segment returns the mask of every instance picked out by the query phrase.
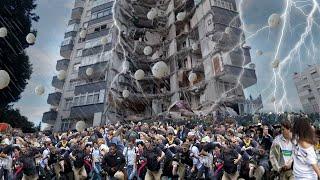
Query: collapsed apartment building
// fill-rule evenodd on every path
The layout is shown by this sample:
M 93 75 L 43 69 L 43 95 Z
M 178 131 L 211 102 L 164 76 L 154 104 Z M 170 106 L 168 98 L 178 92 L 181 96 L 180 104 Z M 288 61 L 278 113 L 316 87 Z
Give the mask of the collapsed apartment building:
M 230 107 L 239 114 L 245 113 L 245 98 L 243 89 L 253 85 L 257 82 L 254 66 L 251 62 L 250 47 L 245 44 L 245 37 L 241 27 L 241 23 L 234 0 L 123 0 L 117 0 L 114 5 L 114 19 L 117 30 L 118 41 L 114 48 L 113 68 L 119 67 L 111 84 L 107 100 L 108 104 L 105 111 L 107 118 L 117 120 L 132 117 L 151 117 L 166 112 L 171 105 L 180 101 L 186 101 L 193 111 L 209 112 L 218 107 Z M 160 71 L 160 75 L 154 74 Z
M 175 103 L 180 102 L 189 106 L 188 110 L 209 113 L 217 107 L 228 107 L 235 110 L 239 114 L 245 113 L 245 99 L 243 89 L 255 84 L 257 80 L 253 66 L 251 66 L 250 47 L 246 46 L 241 24 L 234 0 L 116 0 L 75 0 L 67 30 L 59 52 L 63 59 L 57 61 L 56 69 L 60 72 L 52 80 L 52 85 L 56 90 L 49 94 L 47 102 L 51 105 L 50 111 L 43 113 L 42 122 L 49 124 L 56 131 L 71 129 L 75 127 L 77 122 L 84 121 L 87 127 L 102 125 L 109 121 L 116 121 L 153 117 L 168 111 Z M 247 66 L 251 68 L 242 68 Z

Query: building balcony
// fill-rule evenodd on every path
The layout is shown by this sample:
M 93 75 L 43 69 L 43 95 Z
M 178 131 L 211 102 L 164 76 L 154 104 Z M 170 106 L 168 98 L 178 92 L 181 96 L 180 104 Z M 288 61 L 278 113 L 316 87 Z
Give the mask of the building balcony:
M 52 86 L 58 89 L 62 90 L 64 85 L 64 81 L 63 80 L 59 80 L 56 75 L 55 77 L 54 75 L 52 82 Z
M 80 24 L 80 19 L 71 19 L 70 21 L 69 19 L 68 25 L 76 24 Z
M 75 0 L 74 6 L 75 8 L 79 7 L 83 7 L 85 2 L 84 0 Z
M 77 31 L 69 31 L 71 32 L 66 32 L 64 36 L 64 38 L 72 37 L 76 37 L 77 33 Z
M 63 70 L 67 71 L 69 64 L 70 60 L 68 59 L 60 59 L 62 60 L 58 60 L 56 66 L 56 70 L 58 71 Z
M 73 10 L 72 8 L 71 19 L 81 19 L 81 16 L 83 12 L 83 7 L 75 7 Z
M 240 80 L 240 82 L 243 86 L 245 88 L 249 87 L 257 83 L 257 78 L 254 69 L 250 69 L 244 68 L 239 67 L 230 65 L 224 65 L 223 71 L 220 73 L 219 73 L 218 77 L 222 80 L 226 82 L 237 83 L 238 83 L 238 80 Z M 241 79 L 240 77 L 241 75 Z
M 65 58 L 68 59 L 70 58 L 72 51 L 74 46 L 73 43 L 71 44 L 62 45 L 60 49 L 60 55 Z
M 86 40 L 89 40 L 104 36 L 108 35 L 110 30 L 109 29 L 105 29 L 103 30 L 102 30 L 98 32 L 94 32 L 86 35 Z
M 42 122 L 45 123 L 50 124 L 54 124 L 57 118 L 57 116 L 58 112 L 55 110 L 50 110 L 50 111 L 43 113 Z
M 113 5 L 114 0 L 97 0 L 92 2 L 92 6 L 90 7 L 92 7 L 91 12 L 94 13 L 105 9 L 108 8 L 112 7 Z
M 76 119 L 74 118 L 81 119 L 93 119 L 94 115 L 94 113 L 101 112 L 105 111 L 104 110 L 104 103 L 99 103 L 97 104 L 92 104 L 79 106 L 75 106 L 71 107 L 70 116 L 71 119 Z
M 232 64 L 236 66 L 242 66 L 246 65 L 251 62 L 250 49 L 251 48 L 241 48 L 243 49 L 238 48 L 236 49 L 235 50 L 230 52 L 229 54 L 228 52 L 228 57 L 229 57 Z
M 108 62 L 99 62 L 97 63 L 85 66 L 81 66 L 79 69 L 78 73 L 78 77 L 82 79 L 89 79 L 87 78 L 93 79 L 97 79 L 105 76 L 105 74 L 107 67 Z M 86 71 L 88 68 L 92 68 L 93 70 L 93 74 L 91 76 L 87 76 Z
M 107 85 L 106 81 L 100 81 L 96 82 L 88 83 L 76 86 L 75 87 L 74 94 L 76 95 L 80 94 L 84 94 L 88 93 L 97 92 L 103 89 L 106 89 Z
M 61 92 L 57 92 L 49 94 L 47 101 L 47 103 L 53 106 L 59 106 L 60 101 L 62 94 Z
M 93 19 L 89 21 L 88 22 L 88 26 L 89 26 L 102 22 L 109 20 L 111 20 L 113 17 L 111 13 L 110 15 L 95 19 Z

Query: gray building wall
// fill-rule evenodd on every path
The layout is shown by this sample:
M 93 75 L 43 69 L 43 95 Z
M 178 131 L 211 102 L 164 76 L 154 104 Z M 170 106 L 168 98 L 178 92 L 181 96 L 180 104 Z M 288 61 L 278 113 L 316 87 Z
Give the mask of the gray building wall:
M 50 111 L 44 113 L 43 121 L 52 126 L 53 130 L 58 131 L 75 128 L 76 122 L 81 120 L 85 121 L 88 127 L 95 125 L 99 125 L 105 123 L 105 117 L 102 116 L 106 101 L 106 96 L 108 89 L 108 83 L 112 77 L 106 75 L 108 63 L 112 60 L 111 46 L 112 40 L 105 47 L 101 43 L 101 38 L 105 36 L 113 36 L 111 28 L 113 23 L 111 12 L 105 10 L 114 4 L 112 0 L 98 1 L 75 0 L 75 5 L 71 12 L 71 19 L 68 24 L 67 30 L 64 37 L 74 39 L 68 43 L 61 46 L 61 54 L 65 59 L 59 60 L 56 67 L 57 71 L 64 70 L 68 73 L 66 77 L 63 81 L 58 80 L 55 76 L 52 83 L 57 87 L 56 92 L 52 93 L 48 98 L 48 102 L 52 104 Z M 93 75 L 89 76 L 85 73 L 88 67 L 93 68 Z M 86 30 L 86 37 L 83 39 L 80 38 L 80 31 Z M 98 13 L 106 11 L 101 18 Z M 55 95 L 59 93 L 59 99 Z
M 320 111 L 320 65 L 314 65 L 307 68 L 302 72 L 300 73 L 296 73 L 293 78 L 303 109 L 306 113 L 319 113 Z

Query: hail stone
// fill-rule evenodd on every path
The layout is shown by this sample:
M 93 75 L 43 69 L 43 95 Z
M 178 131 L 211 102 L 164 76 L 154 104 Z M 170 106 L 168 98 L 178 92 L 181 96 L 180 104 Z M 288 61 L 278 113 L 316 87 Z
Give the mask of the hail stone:
M 101 43 L 102 45 L 106 45 L 108 42 L 108 38 L 109 37 L 105 36 L 101 38 Z
M 152 8 L 147 14 L 147 18 L 150 20 L 152 20 L 156 17 L 158 13 L 156 8 Z
M 144 78 L 145 74 L 145 72 L 141 69 L 140 69 L 136 71 L 134 75 L 135 79 L 138 80 L 142 80 Z
M 278 68 L 280 63 L 279 59 L 275 59 L 272 63 L 272 67 L 274 68 Z
M 186 16 L 186 12 L 182 12 L 178 13 L 176 17 L 178 21 L 183 21 L 184 20 Z
M 226 26 L 225 31 L 226 34 L 230 34 L 232 31 L 233 30 L 229 27 L 227 27 Z
M 57 77 L 59 80 L 63 80 L 67 77 L 65 76 L 67 75 L 65 70 L 60 70 L 57 76 Z
M 149 55 L 152 53 L 152 47 L 148 46 L 147 45 L 144 49 L 144 54 L 148 56 Z
M 79 35 L 80 37 L 80 38 L 84 39 L 86 36 L 86 32 L 87 34 L 86 30 L 82 29 L 84 30 L 81 30 Z
M 45 91 L 45 88 L 41 85 L 40 85 L 36 87 L 35 90 L 35 94 L 39 96 L 43 95 Z
M 280 24 L 281 20 L 281 18 L 279 14 L 274 13 L 274 14 L 271 15 L 268 19 L 268 23 L 271 28 L 275 28 L 276 27 Z
M 86 69 L 86 75 L 88 76 L 92 76 L 93 72 L 93 68 L 90 67 Z
M 26 37 L 26 41 L 30 44 L 34 44 L 36 40 L 36 38 L 34 34 L 33 33 L 29 33 Z
M 131 93 L 127 90 L 123 90 L 122 95 L 124 98 L 128 98 L 130 94 Z
M 193 83 L 194 82 L 197 80 L 197 74 L 192 72 L 193 73 L 190 73 L 188 78 L 189 82 Z
M 168 75 L 169 71 L 169 68 L 165 62 L 161 61 L 157 62 L 152 68 L 152 71 L 153 75 L 157 78 L 161 78 L 167 75 Z
M 10 77 L 8 73 L 4 70 L 0 70 L 0 90 L 5 88 L 9 85 L 10 81 Z
M 85 131 L 84 130 L 86 127 L 86 123 L 83 121 L 78 121 L 76 124 L 76 130 L 79 132 Z
M 8 28 L 2 27 L 0 29 L 0 38 L 3 38 L 7 36 L 7 29 Z

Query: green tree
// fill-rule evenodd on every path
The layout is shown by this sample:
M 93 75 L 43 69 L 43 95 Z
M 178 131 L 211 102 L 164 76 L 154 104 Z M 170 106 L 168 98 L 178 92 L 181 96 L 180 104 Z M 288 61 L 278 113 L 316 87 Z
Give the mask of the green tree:
M 25 133 L 32 133 L 36 131 L 36 128 L 34 127 L 34 123 L 28 121 L 27 117 L 21 115 L 19 110 L 17 109 L 13 109 L 12 106 L 8 106 L 7 108 L 0 108 L 0 122 L 4 122 L 9 124 L 14 128 L 19 128 Z
M 4 38 L 0 38 L 0 69 L 8 72 L 11 78 L 10 84 L 7 88 L 0 90 L 0 108 L 5 108 L 9 103 L 18 101 L 20 99 L 20 95 L 23 91 L 27 85 L 27 81 L 30 77 L 32 72 L 32 68 L 28 57 L 24 51 L 29 45 L 26 41 L 26 36 L 31 32 L 36 32 L 31 29 L 32 25 L 32 21 L 38 21 L 39 17 L 32 11 L 36 8 L 35 0 L 0 0 L 0 27 L 4 27 L 7 28 L 8 32 L 7 36 Z

